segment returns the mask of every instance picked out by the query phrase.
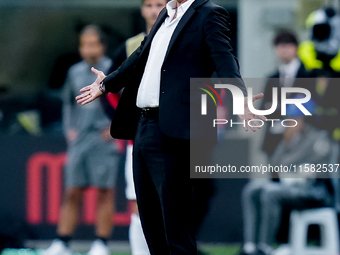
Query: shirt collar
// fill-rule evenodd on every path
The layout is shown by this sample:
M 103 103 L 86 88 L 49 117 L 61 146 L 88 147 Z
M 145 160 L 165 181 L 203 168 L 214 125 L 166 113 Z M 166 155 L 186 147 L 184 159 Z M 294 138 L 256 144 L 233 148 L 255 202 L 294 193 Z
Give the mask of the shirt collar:
M 172 18 L 176 12 L 177 4 L 177 0 L 170 0 L 172 1 L 168 2 L 166 6 L 168 15 Z M 177 15 L 182 14 L 184 14 L 195 0 L 188 0 L 179 6 Z
M 300 67 L 301 62 L 300 61 L 298 58 L 293 59 L 291 62 L 284 64 L 282 64 L 280 68 L 280 71 L 287 72 L 292 72 L 297 71 Z

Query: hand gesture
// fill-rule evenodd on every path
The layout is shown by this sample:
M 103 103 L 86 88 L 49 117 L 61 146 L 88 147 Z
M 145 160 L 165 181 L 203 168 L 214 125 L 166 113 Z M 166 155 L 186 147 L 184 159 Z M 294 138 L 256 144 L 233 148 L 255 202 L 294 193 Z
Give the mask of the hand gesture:
M 80 103 L 83 105 L 87 104 L 91 102 L 102 95 L 103 94 L 100 90 L 99 88 L 102 81 L 106 76 L 105 77 L 104 73 L 92 67 L 91 70 L 93 73 L 97 75 L 97 77 L 95 81 L 92 84 L 81 89 L 80 91 L 82 94 L 76 97 L 77 102 L 78 104 Z
M 256 115 L 252 113 L 249 109 L 248 104 L 248 99 L 249 98 L 245 97 L 244 102 L 244 115 L 239 115 L 239 118 L 243 121 L 245 121 L 245 125 L 244 127 L 245 131 L 248 131 L 248 123 L 249 120 L 260 119 L 264 121 L 267 121 L 267 118 L 261 115 Z M 254 96 L 253 96 L 252 100 L 253 102 L 259 99 L 261 99 L 264 95 L 265 94 L 261 93 Z M 261 129 L 260 124 L 261 123 L 257 121 L 253 121 L 253 126 L 257 126 L 258 129 Z M 256 132 L 256 128 L 251 126 L 249 126 L 250 129 L 254 132 Z

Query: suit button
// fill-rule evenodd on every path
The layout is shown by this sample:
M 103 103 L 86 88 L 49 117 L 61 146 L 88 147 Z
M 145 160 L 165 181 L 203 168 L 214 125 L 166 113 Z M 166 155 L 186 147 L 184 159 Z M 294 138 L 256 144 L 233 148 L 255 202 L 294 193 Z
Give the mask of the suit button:
M 166 72 L 166 70 L 164 69 L 161 71 Z
M 164 94 L 166 92 L 162 91 L 161 93 Z

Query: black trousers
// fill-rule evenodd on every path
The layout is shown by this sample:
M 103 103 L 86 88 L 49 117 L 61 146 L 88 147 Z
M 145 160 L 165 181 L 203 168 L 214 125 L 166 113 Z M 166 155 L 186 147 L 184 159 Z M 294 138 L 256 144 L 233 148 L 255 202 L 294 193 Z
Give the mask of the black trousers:
M 190 177 L 189 166 L 190 168 L 190 144 L 189 140 L 166 137 L 160 130 L 158 118 L 148 118 L 141 116 L 138 125 L 134 142 L 133 161 L 133 173 L 139 211 L 142 225 L 145 237 L 152 255 L 190 255 L 197 254 L 196 242 L 193 225 L 193 201 L 192 196 L 193 192 L 193 183 Z

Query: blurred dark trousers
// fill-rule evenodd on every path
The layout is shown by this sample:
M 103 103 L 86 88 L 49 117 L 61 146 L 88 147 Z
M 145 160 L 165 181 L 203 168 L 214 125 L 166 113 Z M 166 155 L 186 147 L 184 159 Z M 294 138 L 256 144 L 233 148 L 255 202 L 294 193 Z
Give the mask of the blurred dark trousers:
M 274 242 L 280 223 L 283 206 L 290 210 L 296 209 L 298 210 L 318 207 L 329 206 L 331 205 L 331 198 L 325 186 L 303 185 L 292 186 L 290 185 L 285 185 L 279 182 L 269 182 L 265 183 L 252 181 L 246 185 L 242 193 L 243 220 L 244 222 L 243 230 L 244 234 L 244 243 L 250 242 L 255 243 L 261 243 L 270 245 Z
M 159 125 L 158 117 L 148 118 L 141 116 L 138 125 L 134 142 L 133 161 L 134 180 L 136 191 L 138 207 L 143 229 L 150 251 L 151 255 L 190 255 L 197 254 L 196 244 L 194 230 L 192 223 L 193 214 L 192 197 L 193 184 L 190 175 L 189 169 L 190 165 L 190 144 L 189 140 L 173 138 L 164 135 L 161 131 Z

